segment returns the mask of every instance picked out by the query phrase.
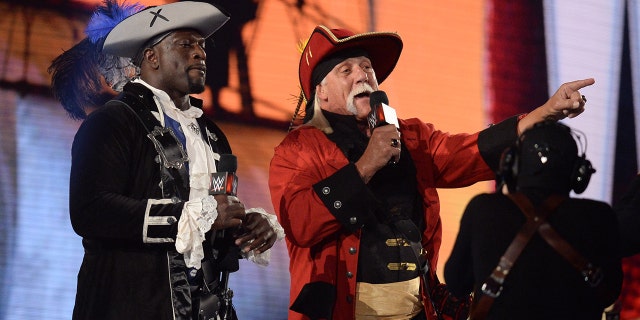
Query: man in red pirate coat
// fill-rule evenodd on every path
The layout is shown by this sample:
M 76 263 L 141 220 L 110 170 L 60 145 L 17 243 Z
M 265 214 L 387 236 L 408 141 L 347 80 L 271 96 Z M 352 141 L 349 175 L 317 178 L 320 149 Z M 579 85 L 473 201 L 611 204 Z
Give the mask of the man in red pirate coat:
M 276 148 L 270 166 L 270 188 L 273 205 L 286 234 L 291 276 L 289 319 L 435 319 L 446 314 L 465 317 L 463 308 L 443 313 L 442 308 L 453 309 L 447 302 L 437 298 L 436 268 L 442 233 L 437 188 L 456 188 L 468 186 L 479 181 L 494 179 L 502 151 L 516 140 L 518 133 L 545 119 L 555 120 L 576 116 L 584 110 L 585 101 L 578 90 L 594 83 L 593 78 L 564 83 L 547 102 L 526 115 L 516 116 L 476 133 L 449 134 L 436 129 L 434 125 L 415 119 L 399 119 L 397 124 L 369 125 L 372 95 L 393 70 L 401 54 L 403 43 L 399 35 L 391 32 L 372 32 L 356 34 L 348 30 L 316 26 L 303 50 L 299 65 L 299 77 L 303 98 L 306 102 L 304 124 L 291 131 Z

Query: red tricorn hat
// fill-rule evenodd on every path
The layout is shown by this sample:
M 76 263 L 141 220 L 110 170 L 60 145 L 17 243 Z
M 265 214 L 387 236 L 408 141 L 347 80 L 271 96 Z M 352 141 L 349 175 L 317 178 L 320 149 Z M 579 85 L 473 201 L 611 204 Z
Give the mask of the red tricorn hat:
M 312 79 L 312 73 L 316 66 L 324 59 L 344 50 L 359 49 L 366 51 L 374 69 L 379 83 L 381 83 L 387 78 L 394 68 L 397 63 L 403 47 L 402 40 L 398 34 L 394 32 L 369 32 L 357 34 L 345 29 L 329 29 L 328 27 L 320 25 L 315 28 L 310 37 L 302 53 L 299 65 L 299 77 L 302 90 L 306 100 L 310 99 L 313 88 Z

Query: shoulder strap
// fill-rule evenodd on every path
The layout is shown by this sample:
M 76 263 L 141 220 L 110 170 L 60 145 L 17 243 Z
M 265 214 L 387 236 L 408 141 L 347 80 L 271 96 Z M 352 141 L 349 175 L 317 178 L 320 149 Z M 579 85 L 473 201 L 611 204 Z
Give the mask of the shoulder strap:
M 501 258 L 498 264 L 490 276 L 486 279 L 481 288 L 482 294 L 473 304 L 470 314 L 470 319 L 474 320 L 479 319 L 485 319 L 494 301 L 501 293 L 503 284 L 513 265 L 538 228 L 546 221 L 547 216 L 557 208 L 566 198 L 553 195 L 545 200 L 540 206 L 534 208 L 531 202 L 524 194 L 517 193 L 507 195 L 521 210 L 526 215 L 527 219 Z
M 600 268 L 593 265 L 574 249 L 572 245 L 567 242 L 544 218 L 537 230 L 541 237 L 557 252 L 577 270 L 583 276 L 585 281 L 592 287 L 597 287 L 602 280 L 602 273 Z M 550 198 L 555 198 L 558 200 L 553 200 L 553 203 L 547 204 L 547 202 L 543 203 L 542 206 L 549 205 L 553 206 L 556 201 L 564 200 L 564 198 L 559 196 L 553 196 Z M 521 194 L 517 194 L 518 196 L 527 200 L 525 196 Z M 530 210 L 529 213 L 521 208 L 525 214 L 530 215 Z M 546 210 L 553 210 L 556 208 L 547 207 Z
M 599 267 L 595 266 L 587 260 L 578 252 L 559 234 L 547 223 L 543 223 L 539 228 L 538 232 L 546 242 L 577 270 L 578 270 L 583 277 L 585 282 L 592 287 L 596 287 L 601 283 L 603 276 L 601 269 Z
M 108 101 L 106 105 L 122 105 L 131 111 L 141 123 L 147 132 L 147 136 L 153 143 L 162 164 L 163 177 L 162 181 L 163 197 L 171 197 L 176 195 L 182 198 L 187 198 L 189 189 L 187 168 L 185 163 L 189 160 L 182 144 L 175 135 L 171 128 L 164 128 L 160 126 L 158 121 L 151 112 L 133 93 L 124 92 L 116 99 Z M 177 194 L 170 192 L 174 190 Z

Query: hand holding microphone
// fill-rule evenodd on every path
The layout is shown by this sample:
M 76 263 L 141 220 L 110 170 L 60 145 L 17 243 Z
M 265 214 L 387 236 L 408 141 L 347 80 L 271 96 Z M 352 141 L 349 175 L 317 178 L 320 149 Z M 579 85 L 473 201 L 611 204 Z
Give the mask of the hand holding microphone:
M 235 173 L 237 170 L 237 159 L 235 155 L 229 154 L 221 154 L 217 167 L 217 172 L 211 174 L 211 181 L 209 194 L 214 196 L 218 204 L 217 209 L 218 213 L 218 217 L 211 228 L 218 230 L 242 226 L 242 222 L 245 217 L 245 212 L 244 205 L 236 198 L 238 179 Z
M 214 223 L 213 229 L 223 229 L 235 227 L 241 227 L 234 230 L 236 238 L 235 244 L 241 247 L 244 253 L 255 249 L 257 253 L 261 253 L 271 248 L 277 239 L 276 233 L 269 221 L 258 212 L 252 212 L 246 213 L 244 205 L 237 198 L 237 192 L 238 178 L 235 174 L 237 170 L 237 157 L 231 154 L 221 154 L 218 163 L 218 172 L 212 174 L 211 179 L 211 184 L 209 193 L 215 197 L 218 204 L 218 217 Z
M 368 121 L 371 133 L 368 145 L 360 159 L 355 164 L 363 180 L 367 183 L 376 172 L 388 164 L 395 164 L 400 160 L 401 144 L 398 120 L 394 109 L 388 106 L 388 100 L 386 94 L 382 91 L 376 91 L 371 93 L 370 98 L 371 111 L 368 117 Z
M 388 105 L 389 103 L 387 95 L 384 91 L 375 91 L 370 94 L 370 104 L 371 110 L 368 116 L 368 120 L 369 126 L 371 131 L 376 128 L 383 125 L 391 124 L 395 125 L 396 129 L 399 129 L 399 125 L 395 109 L 394 109 Z

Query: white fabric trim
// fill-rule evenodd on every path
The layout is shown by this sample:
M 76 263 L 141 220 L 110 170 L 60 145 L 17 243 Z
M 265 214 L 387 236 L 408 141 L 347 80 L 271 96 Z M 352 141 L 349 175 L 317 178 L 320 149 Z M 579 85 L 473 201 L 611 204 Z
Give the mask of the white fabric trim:
M 187 201 L 183 208 L 181 217 L 178 223 L 178 233 L 176 237 L 176 250 L 184 255 L 185 265 L 189 268 L 201 269 L 201 261 L 204 257 L 204 252 L 202 243 L 205 239 L 205 233 L 209 231 L 218 216 L 217 207 L 217 202 L 213 196 L 209 195 L 205 198 Z
M 201 109 L 191 106 L 186 110 L 178 109 L 167 93 L 152 86 L 138 78 L 133 81 L 144 85 L 153 92 L 155 101 L 159 108 L 158 112 L 153 113 L 164 127 L 164 114 L 178 122 L 185 137 L 185 147 L 189 160 L 189 200 L 185 202 L 181 216 L 178 222 L 178 229 L 176 239 L 176 250 L 184 255 L 185 262 L 188 267 L 199 269 L 204 255 L 202 243 L 205 239 L 204 235 L 211 227 L 218 215 L 217 210 L 217 201 L 208 194 L 209 190 L 211 173 L 216 172 L 215 160 L 219 158 L 205 142 L 200 132 L 200 127 L 196 119 L 202 116 L 203 112 Z
M 204 113 L 201 109 L 191 106 L 186 110 L 181 110 L 176 106 L 167 93 L 152 86 L 140 79 L 134 81 L 145 86 L 154 93 L 154 100 L 159 107 L 158 119 L 164 127 L 164 117 L 163 113 L 179 123 L 185 138 L 185 149 L 189 159 L 190 200 L 207 196 L 210 183 L 210 173 L 216 172 L 215 159 L 216 157 L 211 149 L 203 139 L 200 131 L 200 127 L 196 119 L 201 117 Z
M 158 205 L 172 203 L 171 199 L 148 199 L 146 207 L 143 225 L 142 236 L 143 243 L 165 243 L 174 242 L 173 238 L 152 238 L 147 236 L 148 230 L 149 225 L 169 225 L 168 219 L 174 216 L 150 216 L 150 210 L 153 205 Z

